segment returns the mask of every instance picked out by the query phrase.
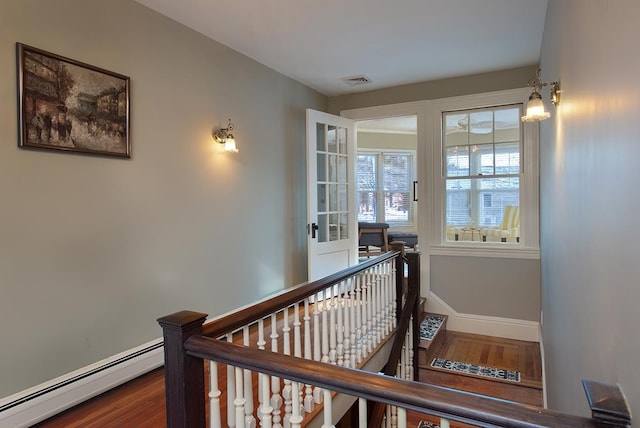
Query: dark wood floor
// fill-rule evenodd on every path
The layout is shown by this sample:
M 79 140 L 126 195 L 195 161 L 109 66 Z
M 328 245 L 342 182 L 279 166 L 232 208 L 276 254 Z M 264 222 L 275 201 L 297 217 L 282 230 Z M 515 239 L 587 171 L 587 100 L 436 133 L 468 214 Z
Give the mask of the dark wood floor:
M 430 369 L 426 363 L 421 361 L 419 375 L 420 381 L 514 401 L 542 406 L 542 370 L 539 347 L 537 343 L 497 338 L 447 331 L 445 339 L 434 351 L 434 356 L 481 365 L 520 371 L 523 380 L 518 384 L 486 380 L 475 377 L 454 374 Z M 73 427 L 94 428 L 101 427 L 165 427 L 164 370 L 160 368 L 101 395 L 37 425 L 42 428 Z M 408 427 L 415 427 L 422 420 L 437 421 L 432 418 L 414 413 L 409 413 Z M 462 425 L 452 423 L 451 427 L 461 427 Z

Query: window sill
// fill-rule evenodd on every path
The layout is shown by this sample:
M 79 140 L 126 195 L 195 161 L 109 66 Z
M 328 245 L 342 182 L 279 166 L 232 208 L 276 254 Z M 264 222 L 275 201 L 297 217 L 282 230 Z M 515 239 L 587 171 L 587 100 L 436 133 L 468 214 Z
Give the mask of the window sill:
M 524 247 L 519 245 L 484 244 L 473 245 L 465 243 L 459 244 L 435 245 L 429 246 L 429 255 L 459 256 L 470 257 L 485 257 L 502 258 L 525 259 L 540 259 L 540 252 L 539 248 Z

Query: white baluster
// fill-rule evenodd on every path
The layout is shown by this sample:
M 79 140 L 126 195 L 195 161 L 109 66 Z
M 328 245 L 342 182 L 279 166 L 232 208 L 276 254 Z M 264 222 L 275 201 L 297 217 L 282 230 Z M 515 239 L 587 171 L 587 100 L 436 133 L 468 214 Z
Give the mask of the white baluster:
M 360 427 L 367 427 L 368 425 L 367 408 L 367 400 L 363 398 L 359 398 L 358 401 L 358 409 L 359 411 L 358 416 L 359 414 L 358 425 Z
M 259 350 L 265 350 L 266 342 L 264 336 L 264 319 L 260 319 L 258 322 L 258 338 L 257 345 Z M 263 384 L 264 378 L 262 375 L 258 375 L 258 409 L 265 407 L 264 397 L 262 393 L 263 389 Z M 257 412 L 259 420 L 261 420 L 263 415 L 261 411 Z
M 382 282 L 382 275 L 381 268 L 382 268 L 379 264 L 376 268 L 375 283 L 374 282 L 375 292 L 375 315 L 376 319 L 375 322 L 376 326 L 375 331 L 376 333 L 374 341 L 374 346 L 378 346 L 382 340 L 384 328 L 383 321 L 383 305 Z
M 321 361 L 325 363 L 329 362 L 329 335 L 328 328 L 329 330 L 328 319 L 328 315 L 329 307 L 330 303 L 325 294 L 322 304 L 322 326 L 321 330 L 322 348 L 322 356 Z
M 232 428 L 236 426 L 235 412 L 230 410 L 234 408 L 234 401 L 236 397 L 235 380 L 235 369 L 233 366 L 227 365 L 227 422 L 228 426 Z M 227 336 L 227 341 L 233 344 L 233 333 L 229 333 Z
M 396 406 L 387 405 L 385 406 L 386 410 L 386 427 L 393 428 L 397 428 L 397 410 Z
M 331 391 L 324 389 L 324 398 L 323 419 L 323 423 L 322 428 L 334 428 L 334 425 L 332 423 L 332 404 Z
M 239 428 L 245 428 L 244 412 L 245 400 L 243 396 L 243 370 L 240 368 L 235 368 L 235 388 L 236 392 L 234 401 L 235 411 L 236 426 Z
M 349 320 L 349 324 L 348 329 L 345 325 L 345 330 L 349 338 L 348 345 L 346 342 L 344 346 L 348 347 L 348 353 L 349 367 L 356 367 L 356 328 L 355 311 L 356 305 L 355 298 L 356 276 L 350 279 L 348 312 L 346 316 Z
M 294 356 L 300 358 L 302 357 L 302 348 L 301 329 L 301 325 L 299 311 L 299 304 L 297 301 L 294 305 L 294 319 L 293 323 L 294 329 Z
M 388 315 L 386 287 L 386 280 L 385 263 L 383 263 L 378 267 L 379 273 L 379 277 L 378 281 L 379 285 L 379 309 L 380 313 L 379 330 L 379 339 L 381 342 L 383 338 L 386 337 L 387 331 L 388 325 L 387 327 L 388 320 L 387 315 Z
M 383 268 L 385 272 L 383 283 L 383 289 L 385 312 L 385 323 L 384 337 L 386 337 L 391 333 L 392 329 L 392 319 L 394 315 L 392 311 L 392 306 L 390 286 L 391 278 L 389 272 L 390 263 L 386 262 Z
M 291 428 L 300 428 L 303 418 L 301 415 L 301 407 L 299 386 L 300 384 L 294 381 L 291 383 L 292 387 L 292 396 L 293 400 L 292 407 L 292 414 L 290 420 Z
M 284 401 L 284 413 L 283 424 L 284 428 L 290 428 L 290 420 L 292 412 L 292 391 L 291 380 L 285 378 L 284 381 L 283 395 Z M 283 314 L 284 312 L 283 339 L 283 355 L 291 355 L 290 342 L 289 312 L 289 308 L 285 308 Z
M 397 407 L 397 417 L 398 425 L 397 423 L 398 428 L 407 428 L 407 416 L 406 409 L 401 407 Z
M 355 337 L 353 341 L 353 345 L 355 348 L 356 363 L 358 364 L 362 363 L 363 359 L 362 352 L 362 340 L 363 336 L 362 327 L 362 291 L 361 284 L 363 279 L 363 275 L 358 275 L 356 279 L 355 302 L 355 306 L 354 310 L 355 314 Z
M 387 300 L 385 282 L 384 263 L 378 267 L 379 274 L 378 277 L 379 301 L 378 342 L 379 344 L 386 335 L 387 325 L 387 306 L 386 308 Z
M 312 360 L 312 346 L 311 348 L 312 333 L 310 327 L 310 322 L 311 318 L 309 314 L 309 300 L 308 298 L 304 300 L 304 358 L 308 360 Z M 305 388 L 305 397 L 303 403 L 305 412 L 309 413 L 313 412 L 315 405 L 313 397 L 313 385 L 307 384 Z
M 398 362 L 399 365 L 398 370 L 396 377 L 401 378 L 406 378 L 406 372 L 407 362 L 406 360 L 407 356 L 406 335 L 405 335 L 401 352 L 400 358 Z
M 321 325 L 320 320 L 321 302 L 320 294 L 318 294 L 315 299 L 314 305 L 313 316 L 314 327 L 313 330 L 313 361 L 321 361 L 322 358 L 321 353 Z M 322 389 L 318 387 L 315 387 L 313 392 L 314 398 L 314 403 L 319 404 L 323 401 L 323 396 Z
M 449 420 L 444 418 L 441 418 L 440 421 L 440 428 L 450 428 Z
M 405 352 L 405 379 L 413 380 L 412 376 L 413 368 L 413 361 L 411 357 L 412 342 L 411 337 L 412 329 L 411 327 L 412 325 L 410 320 L 409 328 L 407 330 L 405 337 L 404 354 Z
M 371 353 L 376 346 L 377 328 L 377 301 L 378 303 L 377 294 L 376 284 L 377 282 L 376 267 L 373 267 L 371 272 L 369 289 L 370 291 L 370 316 L 371 320 L 370 337 L 370 346 L 369 353 Z
M 313 349 L 314 361 L 321 361 L 321 325 L 320 321 L 321 313 L 321 307 L 320 298 L 316 297 L 314 305 L 313 314 L 313 326 L 314 324 L 313 333 Z
M 382 276 L 381 281 L 382 321 L 383 328 L 382 329 L 382 338 L 384 338 L 388 335 L 390 327 L 389 312 L 388 283 L 387 264 L 386 262 L 381 265 Z
M 210 390 L 209 394 L 210 408 L 210 425 L 209 423 L 210 428 L 221 428 L 222 424 L 221 420 L 220 401 L 221 392 L 219 388 L 218 379 L 218 372 L 217 363 L 210 360 L 209 363 L 210 377 L 209 375 L 210 383 Z
M 337 321 L 336 332 L 336 363 L 340 366 L 344 366 L 344 330 L 343 332 L 344 324 L 344 300 L 342 296 L 342 292 L 338 289 L 338 294 L 335 299 L 336 301 Z
M 260 394 L 260 402 L 263 404 L 260 408 L 260 426 L 263 428 L 273 428 L 272 421 L 272 416 L 273 408 L 269 404 L 270 398 L 270 394 L 269 375 L 264 374 L 260 373 L 259 376 L 260 380 L 259 384 L 261 385 Z
M 329 296 L 328 300 L 330 307 L 329 343 L 330 350 L 329 351 L 329 362 L 334 365 L 337 363 L 337 353 L 336 346 L 337 348 L 336 327 L 337 299 L 334 292 L 333 287 L 328 288 Z
M 281 419 L 281 409 L 283 401 L 280 391 L 281 391 L 280 378 L 273 376 L 271 378 L 271 406 L 273 410 L 273 428 L 282 428 Z M 277 330 L 277 314 L 275 313 L 271 315 L 271 351 L 278 353 L 278 338 L 279 336 Z
M 374 334 L 373 327 L 373 297 L 371 279 L 372 275 L 370 270 L 366 276 L 367 281 L 365 287 L 363 291 L 363 298 L 366 294 L 365 304 L 366 316 L 366 354 L 363 356 L 368 356 L 372 352 L 373 348 L 373 342 L 372 335 Z
M 390 263 L 391 267 L 391 290 L 392 312 L 391 316 L 392 322 L 392 327 L 395 328 L 397 324 L 397 320 L 395 315 L 397 308 L 397 293 L 396 274 L 395 263 Z
M 369 297 L 369 309 L 368 316 L 370 320 L 369 334 L 370 338 L 368 351 L 370 354 L 375 346 L 375 342 L 377 334 L 376 327 L 377 327 L 376 318 L 377 309 L 376 286 L 376 282 L 375 267 L 372 267 L 369 277 L 368 289 Z
M 347 286 L 342 295 L 342 301 L 341 310 L 343 318 L 343 327 L 339 333 L 339 349 L 342 345 L 343 354 L 342 358 L 343 362 L 342 365 L 346 367 L 351 367 L 351 362 L 350 353 L 351 349 L 350 340 L 350 310 L 351 304 L 350 302 L 349 287 L 353 278 L 349 278 L 346 283 Z M 340 338 L 342 335 L 342 343 L 340 346 Z M 339 355 L 339 361 L 340 359 L 340 353 Z
M 247 369 L 243 369 L 244 383 L 244 399 L 245 401 L 244 408 L 245 428 L 255 428 L 256 422 L 253 413 L 254 409 L 253 390 L 252 372 Z M 249 348 L 249 326 L 243 326 L 243 345 Z
M 294 356 L 298 358 L 302 358 L 302 347 L 301 328 L 301 324 L 299 311 L 299 307 L 300 303 L 296 302 L 294 305 L 294 319 L 293 323 L 294 327 Z M 295 389 L 297 389 L 297 401 L 301 407 L 303 401 L 303 389 L 299 387 Z M 295 408 L 296 397 L 294 395 L 294 410 Z M 302 411 L 298 409 L 299 414 Z M 295 384 L 296 382 L 292 382 Z

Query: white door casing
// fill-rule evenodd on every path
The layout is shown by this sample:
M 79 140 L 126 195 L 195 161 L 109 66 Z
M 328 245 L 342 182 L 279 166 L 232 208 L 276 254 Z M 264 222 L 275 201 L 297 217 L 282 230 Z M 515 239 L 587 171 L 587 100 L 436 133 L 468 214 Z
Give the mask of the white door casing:
M 356 146 L 353 120 L 310 109 L 307 109 L 307 202 L 308 220 L 307 224 L 308 242 L 308 281 L 316 280 L 358 263 L 357 220 L 355 182 L 355 158 Z

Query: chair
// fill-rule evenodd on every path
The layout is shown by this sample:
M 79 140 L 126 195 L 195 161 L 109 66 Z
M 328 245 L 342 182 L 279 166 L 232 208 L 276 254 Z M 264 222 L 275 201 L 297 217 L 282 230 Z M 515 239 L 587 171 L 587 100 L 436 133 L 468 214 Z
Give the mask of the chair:
M 512 241 L 519 242 L 520 236 L 519 206 L 506 205 L 503 220 L 501 226 L 482 229 L 483 241 L 493 242 L 497 241 L 504 242 Z
M 406 248 L 407 247 L 417 251 L 418 241 L 418 236 L 416 233 L 408 232 L 388 232 L 388 240 L 390 244 L 394 242 L 402 242 Z
M 364 253 L 368 258 L 370 254 L 369 246 L 378 247 L 381 252 L 388 252 L 389 248 L 388 243 L 388 235 L 387 235 L 389 224 L 382 223 L 358 222 L 358 228 L 359 232 L 358 239 L 359 251 Z

